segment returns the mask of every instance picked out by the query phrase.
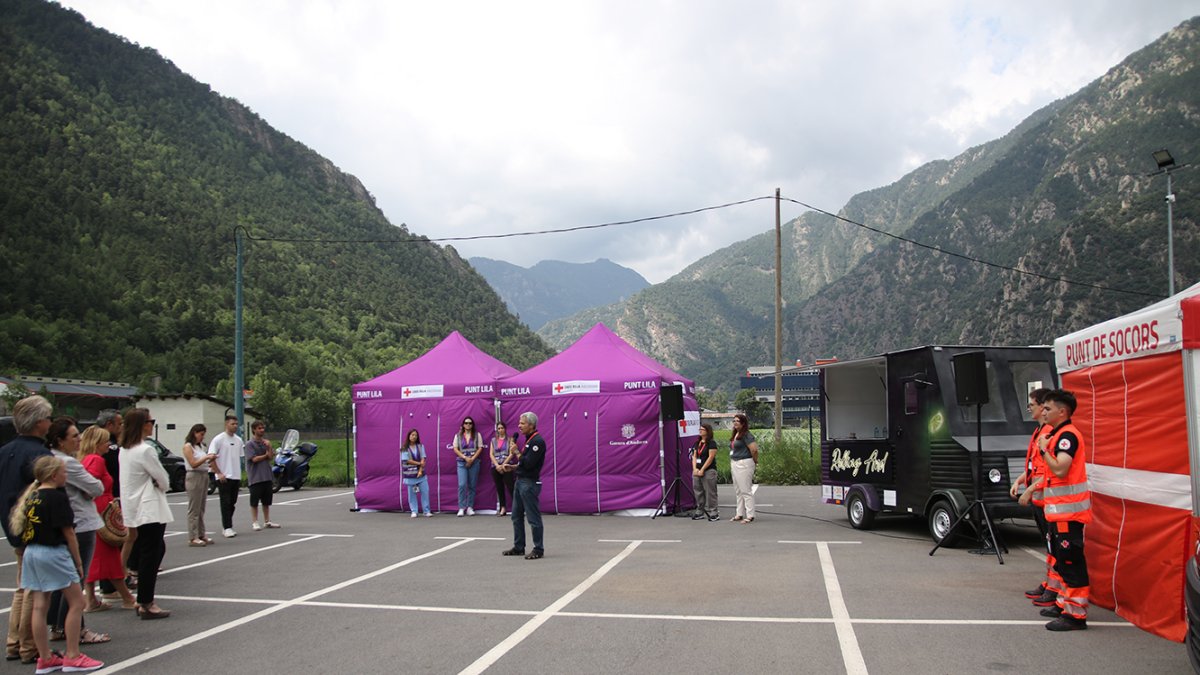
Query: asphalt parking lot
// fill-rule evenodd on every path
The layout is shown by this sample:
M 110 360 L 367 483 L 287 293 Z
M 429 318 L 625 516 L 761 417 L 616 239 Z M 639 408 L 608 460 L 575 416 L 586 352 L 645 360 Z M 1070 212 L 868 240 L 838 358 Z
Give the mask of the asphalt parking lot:
M 1143 632 L 1106 610 L 1093 607 L 1087 632 L 1052 634 L 1021 591 L 1038 583 L 1037 530 L 1019 523 L 1000 526 L 1010 548 L 1004 563 L 960 549 L 942 549 L 932 556 L 923 522 L 881 518 L 874 532 L 850 530 L 840 509 L 819 503 L 818 487 L 762 487 L 757 491 L 760 514 L 755 524 L 609 516 L 549 516 L 546 520 L 546 558 L 534 561 L 499 556 L 511 543 L 511 521 L 493 516 L 409 518 L 407 514 L 350 512 L 354 498 L 347 488 L 279 492 L 271 514 L 283 529 L 252 532 L 244 490 L 235 517 L 237 538 L 221 539 L 216 496 L 209 500 L 207 521 L 217 543 L 204 549 L 186 547 L 184 495 L 170 495 L 176 522 L 168 527 L 168 550 L 158 588 L 159 604 L 174 612 L 166 621 L 140 621 L 130 612 L 117 609 L 86 615 L 89 628 L 113 634 L 113 642 L 84 649 L 109 665 L 102 672 L 211 672 L 662 673 L 692 670 L 726 673 L 972 673 L 976 672 L 1191 673 L 1184 646 Z M 0 566 L 0 589 L 12 591 L 13 564 Z M 731 516 L 732 487 L 721 486 L 722 515 Z M 33 666 L 6 661 L 4 673 L 33 672 Z

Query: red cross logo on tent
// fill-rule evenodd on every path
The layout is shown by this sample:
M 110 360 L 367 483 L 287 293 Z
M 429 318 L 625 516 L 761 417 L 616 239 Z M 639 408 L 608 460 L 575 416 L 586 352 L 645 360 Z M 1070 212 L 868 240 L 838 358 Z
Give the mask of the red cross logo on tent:
M 561 383 L 557 383 L 559 384 L 556 384 L 555 391 L 561 393 L 563 389 L 563 387 Z
M 679 424 L 682 430 L 686 434 L 688 427 L 688 423 L 686 419 L 679 421 Z
M 407 397 L 411 395 L 411 391 L 407 386 L 403 392 L 403 396 Z

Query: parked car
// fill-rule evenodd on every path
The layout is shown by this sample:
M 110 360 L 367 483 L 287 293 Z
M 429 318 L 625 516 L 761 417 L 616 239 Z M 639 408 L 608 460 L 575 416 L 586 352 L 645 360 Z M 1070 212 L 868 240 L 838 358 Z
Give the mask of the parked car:
M 173 453 L 158 441 L 152 438 L 144 439 L 157 452 L 159 460 L 169 477 L 170 481 L 168 492 L 179 492 L 185 490 L 186 469 L 185 460 L 180 456 Z

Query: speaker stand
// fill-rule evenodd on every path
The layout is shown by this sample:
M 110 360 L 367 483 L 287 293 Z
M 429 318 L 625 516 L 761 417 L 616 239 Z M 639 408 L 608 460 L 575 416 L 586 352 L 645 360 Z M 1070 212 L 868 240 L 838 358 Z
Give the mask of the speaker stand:
M 977 521 L 971 521 L 975 533 L 975 537 L 980 546 L 970 552 L 977 554 L 986 555 L 994 552 L 1000 565 L 1004 564 L 1001 549 L 1008 553 L 1007 547 L 998 540 L 987 505 L 983 500 L 982 479 L 982 402 L 976 402 L 976 413 L 977 446 L 974 464 L 974 499 L 947 531 L 941 540 L 928 552 L 931 557 L 946 542 L 951 540 L 954 533 L 969 516 L 976 514 Z M 979 518 L 986 526 L 986 532 L 978 523 Z

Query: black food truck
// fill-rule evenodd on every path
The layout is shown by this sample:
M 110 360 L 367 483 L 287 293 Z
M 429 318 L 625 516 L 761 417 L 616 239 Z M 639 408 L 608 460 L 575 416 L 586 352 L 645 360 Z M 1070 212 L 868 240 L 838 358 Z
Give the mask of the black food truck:
M 821 394 L 822 500 L 846 507 L 849 521 L 857 529 L 870 529 L 879 513 L 908 514 L 925 518 L 934 542 L 953 546 L 967 530 L 960 528 L 947 538 L 952 525 L 969 507 L 976 493 L 976 447 L 982 447 L 981 496 L 993 519 L 1030 516 L 1028 508 L 1019 506 L 1009 495 L 1010 485 L 1021 471 L 1034 423 L 1027 408 L 1028 391 L 1057 387 L 1053 350 L 1049 347 L 926 346 L 819 366 Z M 973 363 L 978 369 L 975 380 L 956 383 L 955 364 Z M 970 401 L 980 401 L 986 387 L 986 404 L 959 403 L 968 388 L 978 389 Z M 966 366 L 960 365 L 962 378 L 968 375 Z M 986 385 L 978 377 L 986 373 Z

